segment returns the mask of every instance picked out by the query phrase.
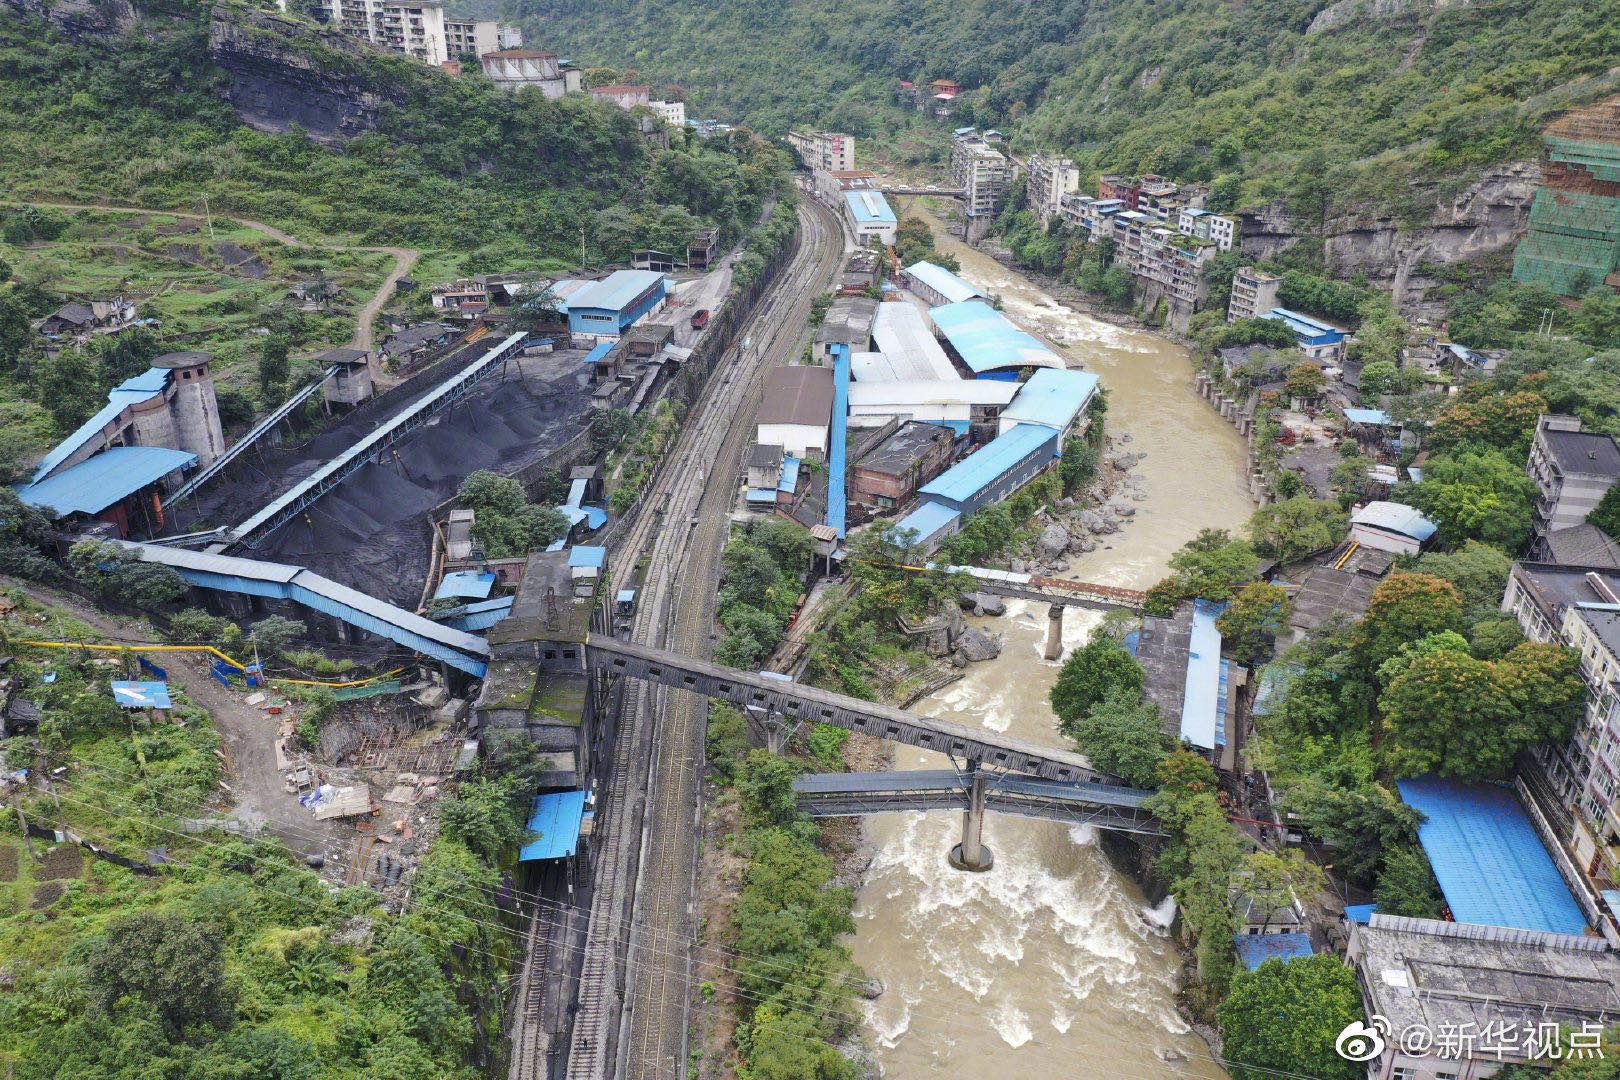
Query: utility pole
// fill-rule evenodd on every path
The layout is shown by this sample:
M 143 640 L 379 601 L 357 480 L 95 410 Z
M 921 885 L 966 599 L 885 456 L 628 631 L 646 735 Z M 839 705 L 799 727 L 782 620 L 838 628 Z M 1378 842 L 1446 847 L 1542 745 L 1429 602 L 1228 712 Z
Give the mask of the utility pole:
M 211 243 L 216 239 L 211 217 L 211 211 L 209 207 L 208 198 L 205 192 L 201 195 L 205 211 L 205 215 Z
M 582 224 L 580 228 L 581 244 L 581 257 L 580 264 L 583 269 L 587 263 L 586 236 L 586 227 Z

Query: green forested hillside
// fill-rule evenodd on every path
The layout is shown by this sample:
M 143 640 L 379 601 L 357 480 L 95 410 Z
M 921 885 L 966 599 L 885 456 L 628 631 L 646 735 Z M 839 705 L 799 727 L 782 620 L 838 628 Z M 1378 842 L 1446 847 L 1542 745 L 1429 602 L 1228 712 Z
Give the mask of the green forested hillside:
M 1505 0 L 1434 5 L 1432 0 L 1397 0 L 1404 13 L 1375 17 L 1361 13 L 1370 0 L 1250 0 L 1061 0 L 855 0 L 833 6 L 808 0 L 504 0 L 506 16 L 519 18 L 531 38 L 581 62 L 635 68 L 642 77 L 684 85 L 697 113 L 746 120 L 768 131 L 812 120 L 859 134 L 882 132 L 896 120 L 889 106 L 895 81 L 955 78 L 968 88 L 958 114 L 962 122 L 1011 126 L 1024 144 L 1058 147 L 1096 167 L 1213 180 L 1226 206 L 1253 206 L 1287 192 L 1309 201 L 1362 191 L 1399 206 L 1409 174 L 1457 175 L 1487 163 L 1534 154 L 1534 133 L 1570 81 L 1605 73 L 1620 54 L 1620 1 Z

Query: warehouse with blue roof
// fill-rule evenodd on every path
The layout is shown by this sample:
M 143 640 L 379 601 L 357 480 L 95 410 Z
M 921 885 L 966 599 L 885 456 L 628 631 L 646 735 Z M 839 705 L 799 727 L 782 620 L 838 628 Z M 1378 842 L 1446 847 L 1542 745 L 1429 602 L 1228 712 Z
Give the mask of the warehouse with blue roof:
M 1063 359 L 1038 339 L 1017 327 L 985 301 L 975 299 L 933 308 L 930 315 L 954 355 L 975 377 L 1016 381 L 1026 369 L 1066 367 Z
M 874 190 L 850 190 L 843 192 L 844 213 L 860 245 L 864 245 L 874 238 L 885 245 L 894 243 L 897 224 L 897 218 L 882 193 Z
M 950 270 L 929 261 L 919 261 L 905 268 L 900 275 L 900 284 L 931 307 L 937 307 L 984 297 L 987 295 Z
M 1345 354 L 1347 332 L 1315 318 L 1284 308 L 1274 308 L 1259 317 L 1265 319 L 1283 322 L 1295 335 L 1300 348 L 1307 358 L 1326 364 L 1341 361 Z
M 661 273 L 648 270 L 617 270 L 602 280 L 586 284 L 568 296 L 566 303 L 570 333 L 598 338 L 616 338 L 647 315 L 661 307 L 667 296 L 666 277 Z
M 1036 424 L 1056 428 L 1064 438 L 1073 430 L 1094 399 L 1100 384 L 1099 376 L 1089 372 L 1067 369 L 1039 369 L 1021 385 L 1012 401 L 999 417 L 999 431 L 1005 433 L 1018 424 Z

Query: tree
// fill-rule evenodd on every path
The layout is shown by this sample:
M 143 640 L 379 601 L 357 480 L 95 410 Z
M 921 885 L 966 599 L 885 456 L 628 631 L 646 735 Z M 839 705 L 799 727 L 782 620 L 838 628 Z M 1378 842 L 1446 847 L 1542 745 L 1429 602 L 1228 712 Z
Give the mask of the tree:
M 302 621 L 278 615 L 272 615 L 252 623 L 249 631 L 261 649 L 276 655 L 285 653 L 296 643 L 308 634 L 308 628 Z
M 290 342 L 286 334 L 270 334 L 262 343 L 258 365 L 258 377 L 262 400 L 267 403 L 276 399 L 285 391 L 290 375 L 290 365 L 289 356 Z
M 223 1024 L 231 1018 L 235 994 L 225 975 L 223 934 L 216 929 L 175 915 L 144 911 L 116 921 L 89 948 L 84 964 L 87 988 L 96 1007 L 107 1014 L 139 1002 L 138 1009 L 149 1010 L 173 1036 L 197 1024 Z
M 1326 385 L 1326 377 L 1321 367 L 1309 362 L 1301 362 L 1290 369 L 1286 381 L 1286 390 L 1290 397 L 1305 401 L 1313 401 L 1320 396 Z
M 1404 388 L 1406 381 L 1403 377 L 1402 372 L 1395 362 L 1387 360 L 1376 360 L 1366 364 L 1360 373 L 1359 387 L 1363 400 L 1376 401 L 1386 395 L 1401 392 Z
M 95 360 L 83 349 L 68 347 L 35 368 L 35 396 L 51 414 L 60 432 L 69 432 L 90 417 L 104 402 Z
M 1263 582 L 1255 582 L 1237 591 L 1227 608 L 1215 621 L 1223 637 L 1223 645 L 1243 664 L 1252 667 L 1270 656 L 1274 640 L 1286 629 L 1291 608 L 1291 599 L 1287 591 L 1278 586 Z
M 1408 843 L 1392 847 L 1385 855 L 1383 865 L 1378 875 L 1374 896 L 1379 912 L 1384 914 L 1429 919 L 1444 918 L 1444 902 L 1427 857 L 1419 845 Z
M 738 780 L 738 789 L 745 821 L 752 827 L 781 827 L 795 823 L 800 817 L 791 783 L 802 770 L 792 760 L 757 749 L 749 752 L 743 761 Z
M 1224 1040 L 1223 1055 L 1230 1063 L 1234 1080 L 1267 1080 L 1271 1070 L 1329 1080 L 1355 1080 L 1363 1074 L 1364 1067 L 1335 1053 L 1335 1039 L 1348 1024 L 1364 1016 L 1355 973 L 1333 954 L 1320 954 L 1290 960 L 1268 959 L 1253 972 L 1240 972 L 1232 983 L 1231 992 L 1218 1011 Z M 1237 1062 L 1257 1067 L 1248 1070 Z
M 1237 586 L 1252 581 L 1259 571 L 1260 559 L 1248 541 L 1237 540 L 1224 530 L 1204 529 L 1168 560 L 1173 574 L 1153 587 L 1149 595 L 1149 614 L 1168 615 L 1181 600 L 1197 597 L 1219 602 L 1230 598 Z
M 1355 647 L 1365 670 L 1374 671 L 1405 644 L 1439 631 L 1462 629 L 1461 597 L 1450 582 L 1427 574 L 1396 572 L 1386 577 L 1372 593 L 1367 612 L 1358 627 Z
M 54 433 L 53 418 L 49 412 L 34 402 L 23 400 L 0 401 L 0 484 L 9 485 L 25 479 L 31 470 L 32 465 L 50 444 Z
M 1270 914 L 1284 912 L 1297 901 L 1302 905 L 1314 904 L 1328 885 L 1324 870 L 1297 849 L 1288 849 L 1282 852 L 1256 851 L 1246 855 L 1236 876 L 1238 889 L 1253 902 L 1254 910 L 1267 913 L 1268 923 Z
M 468 849 L 490 861 L 498 861 L 527 842 L 531 837 L 520 811 L 521 805 L 510 785 L 501 780 L 479 779 L 460 784 L 454 796 L 441 804 L 440 819 L 445 834 L 465 844 Z
M 1335 864 L 1351 881 L 1364 885 L 1371 884 L 1387 852 L 1399 846 L 1416 844 L 1420 813 L 1393 797 L 1384 787 L 1374 784 L 1343 787 L 1309 776 L 1285 792 L 1282 808 L 1299 817 L 1307 830 L 1335 851 Z
M 1539 416 L 1549 410 L 1548 402 L 1541 394 L 1527 390 L 1498 393 L 1486 384 L 1480 393 L 1466 392 L 1435 416 L 1429 432 L 1430 445 L 1440 450 L 1471 443 L 1508 450 L 1516 457 L 1522 457 L 1527 449 Z
M 1475 540 L 1467 540 L 1458 550 L 1450 552 L 1425 552 L 1416 562 L 1417 571 L 1451 582 L 1455 586 L 1465 610 L 1482 615 L 1497 610 L 1512 566 L 1512 559 L 1497 547 Z
M 1065 661 L 1049 694 L 1050 701 L 1064 731 L 1077 738 L 1078 724 L 1094 706 L 1110 698 L 1134 698 L 1140 694 L 1144 679 L 1143 668 L 1120 643 L 1111 638 L 1099 635 L 1080 648 L 1073 651 Z
M 180 600 L 190 588 L 173 568 L 158 564 L 141 562 L 130 550 L 102 541 L 88 539 L 79 541 L 70 549 L 68 560 L 74 576 L 106 601 L 123 603 L 139 609 L 152 609 Z
M 1598 504 L 1587 516 L 1586 522 L 1600 529 L 1611 538 L 1620 537 L 1620 485 L 1614 485 L 1607 490 Z
M 1120 777 L 1133 787 L 1151 788 L 1157 780 L 1158 767 L 1168 748 L 1163 729 L 1163 719 L 1157 706 L 1137 701 L 1137 691 L 1120 691 L 1096 703 L 1078 720 L 1065 728 L 1096 769 Z
M 22 502 L 14 488 L 0 484 L 0 572 L 36 581 L 51 581 L 61 578 L 61 569 L 53 558 L 56 548 L 55 530 L 51 518 L 39 509 Z
M 1509 551 L 1518 551 L 1529 539 L 1536 488 L 1521 465 L 1515 464 L 1503 450 L 1485 450 L 1436 455 L 1425 468 L 1421 484 L 1401 486 L 1397 496 L 1436 519 L 1442 543 L 1455 545 L 1470 539 L 1482 540 Z
M 1284 563 L 1295 561 L 1315 552 L 1332 548 L 1344 535 L 1348 517 L 1335 501 L 1300 496 L 1262 507 L 1250 519 L 1249 532 L 1257 550 Z

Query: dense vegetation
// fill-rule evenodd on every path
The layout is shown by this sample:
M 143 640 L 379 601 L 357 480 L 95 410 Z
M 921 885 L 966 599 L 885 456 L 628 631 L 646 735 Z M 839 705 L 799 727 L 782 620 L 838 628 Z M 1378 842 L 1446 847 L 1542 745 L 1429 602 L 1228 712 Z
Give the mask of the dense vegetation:
M 897 81 L 954 78 L 966 87 L 953 122 L 1001 126 L 1025 144 L 1056 147 L 1091 168 L 1212 181 L 1221 208 L 1247 208 L 1281 197 L 1308 222 L 1348 197 L 1369 195 L 1406 211 L 1427 213 L 1426 193 L 1406 187 L 1412 175 L 1457 176 L 1486 164 L 1534 154 L 1534 134 L 1565 83 L 1607 71 L 1620 43 L 1613 3 L 1571 5 L 1555 0 L 1512 0 L 1443 7 L 1416 0 L 1379 17 L 1361 13 L 1368 5 L 1336 4 L 1322 24 L 1323 0 L 1272 0 L 1241 7 L 1205 0 L 1168 7 L 1145 0 L 1058 3 L 921 0 L 870 0 L 833 6 L 795 0 L 770 5 L 682 0 L 650 6 L 623 0 L 505 0 L 500 9 L 522 21 L 530 37 L 582 60 L 637 69 L 641 77 L 683 86 L 696 114 L 749 122 L 770 133 L 810 121 L 863 136 L 894 129 Z

